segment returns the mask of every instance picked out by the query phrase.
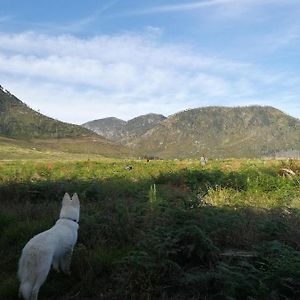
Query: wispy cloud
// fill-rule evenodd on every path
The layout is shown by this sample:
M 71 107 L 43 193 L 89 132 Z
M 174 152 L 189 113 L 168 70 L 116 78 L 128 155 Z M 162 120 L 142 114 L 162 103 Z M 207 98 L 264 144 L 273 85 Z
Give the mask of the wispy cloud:
M 11 15 L 3 15 L 5 16 L 0 16 L 0 23 L 4 23 L 12 20 L 13 18 L 13 16 Z
M 154 6 L 143 9 L 129 11 L 118 14 L 120 16 L 140 15 L 160 13 L 179 12 L 188 11 L 213 7 L 223 7 L 228 6 L 232 8 L 236 6 L 246 6 L 250 7 L 254 6 L 258 6 L 273 4 L 283 4 L 298 3 L 298 0 L 204 0 L 202 1 L 195 1 L 186 3 L 176 4 L 162 5 Z
M 179 11 L 192 10 L 202 8 L 227 4 L 234 2 L 234 0 L 212 0 L 208 1 L 192 2 L 183 4 L 163 5 L 151 7 L 147 9 L 138 11 L 135 12 L 138 14 L 146 14 L 157 13 L 172 12 Z
M 297 43 L 300 41 L 300 35 L 299 30 L 290 30 L 290 29 L 284 32 L 274 34 L 270 34 L 261 41 L 260 41 L 262 46 L 269 50 L 273 50 L 272 51 L 289 46 L 292 44 Z
M 66 32 L 72 33 L 81 31 L 99 19 L 103 14 L 120 1 L 121 0 L 111 0 L 105 4 L 94 12 L 87 16 L 80 19 L 76 20 L 63 24 L 58 24 L 60 25 L 49 23 L 40 23 L 36 25 L 38 25 L 50 29 L 57 31 Z
M 300 91 L 299 78 L 292 74 L 284 74 L 264 71 L 254 65 L 203 55 L 197 50 L 178 43 L 165 43 L 157 36 L 124 34 L 112 36 L 101 35 L 90 38 L 80 38 L 69 35 L 54 35 L 31 33 L 8 34 L 0 33 L 0 83 L 36 109 L 53 117 L 67 121 L 78 123 L 112 115 L 126 119 L 149 112 L 157 112 L 167 115 L 182 109 L 207 105 L 231 105 L 260 103 L 274 105 L 274 99 L 290 99 L 296 103 L 296 96 Z M 289 94 L 281 92 L 288 90 Z
M 65 34 L 63 33 L 73 34 L 77 33 L 84 32 L 96 22 L 108 11 L 121 0 L 109 0 L 94 11 L 87 15 L 80 18 L 68 21 L 60 22 L 36 22 L 28 20 L 19 19 L 15 18 L 14 20 L 11 16 L 6 16 L 0 17 L 0 23 L 6 21 L 12 21 L 13 23 L 26 28 L 33 28 L 34 31 L 49 32 L 47 33 Z

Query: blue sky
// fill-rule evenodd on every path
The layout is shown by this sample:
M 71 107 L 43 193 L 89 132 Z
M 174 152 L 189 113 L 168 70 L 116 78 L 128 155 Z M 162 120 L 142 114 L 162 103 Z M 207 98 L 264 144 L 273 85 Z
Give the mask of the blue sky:
M 300 0 L 204 0 L 200 1 L 154 0 L 87 0 L 83 1 L 59 0 L 0 0 L 0 84 L 33 108 L 49 116 L 65 121 L 79 124 L 91 120 L 112 116 L 126 120 L 150 112 L 168 115 L 185 109 L 213 105 L 240 106 L 257 104 L 274 106 L 295 117 L 300 118 Z

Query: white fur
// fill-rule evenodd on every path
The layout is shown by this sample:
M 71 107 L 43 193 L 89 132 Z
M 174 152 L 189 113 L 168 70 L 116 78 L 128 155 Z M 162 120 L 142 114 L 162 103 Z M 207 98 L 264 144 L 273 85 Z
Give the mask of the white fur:
M 52 228 L 33 237 L 23 248 L 21 257 L 19 261 L 18 276 L 20 280 L 19 297 L 23 296 L 24 300 L 37 300 L 39 289 L 46 279 L 52 265 L 54 269 L 58 271 L 61 270 L 65 273 L 70 274 L 70 266 L 73 249 L 77 240 L 77 236 L 80 206 L 77 194 L 73 194 L 72 200 L 67 192 L 64 196 L 60 213 L 60 217 Z

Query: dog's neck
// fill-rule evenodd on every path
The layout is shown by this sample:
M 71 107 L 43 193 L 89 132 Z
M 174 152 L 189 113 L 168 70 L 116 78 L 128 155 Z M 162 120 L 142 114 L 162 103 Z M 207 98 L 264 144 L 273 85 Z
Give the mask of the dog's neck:
M 66 217 L 62 217 L 59 219 L 65 219 L 70 220 L 78 224 L 78 221 L 74 219 Z

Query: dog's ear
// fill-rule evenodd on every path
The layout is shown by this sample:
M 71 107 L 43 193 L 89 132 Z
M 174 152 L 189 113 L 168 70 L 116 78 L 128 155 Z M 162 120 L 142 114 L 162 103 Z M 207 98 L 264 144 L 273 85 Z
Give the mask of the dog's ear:
M 63 206 L 66 205 L 71 202 L 71 198 L 69 194 L 67 193 L 65 193 L 63 198 L 62 203 Z
M 77 193 L 74 193 L 72 197 L 72 205 L 79 206 L 80 205 L 79 201 L 79 197 L 78 197 Z

